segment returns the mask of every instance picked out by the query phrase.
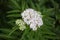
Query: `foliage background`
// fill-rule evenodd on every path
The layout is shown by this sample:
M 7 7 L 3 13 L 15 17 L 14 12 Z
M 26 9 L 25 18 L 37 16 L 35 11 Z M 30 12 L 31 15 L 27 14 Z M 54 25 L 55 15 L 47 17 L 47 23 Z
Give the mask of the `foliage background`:
M 58 0 L 0 0 L 0 40 L 60 40 L 60 1 Z M 15 23 L 16 19 L 21 19 L 21 14 L 20 16 L 21 12 L 22 12 L 26 9 L 28 8 L 32 8 L 36 10 L 41 12 L 43 16 L 44 25 L 42 27 L 41 25 L 41 29 L 40 27 L 37 31 L 32 31 L 31 29 L 27 28 L 26 30 L 22 31 L 18 29 L 18 25 L 17 27 Z M 26 26 L 28 26 L 27 24 Z

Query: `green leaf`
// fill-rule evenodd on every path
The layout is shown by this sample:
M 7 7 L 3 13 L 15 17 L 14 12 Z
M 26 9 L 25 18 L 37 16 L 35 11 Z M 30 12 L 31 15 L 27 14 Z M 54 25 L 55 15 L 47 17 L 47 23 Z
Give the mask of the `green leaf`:
M 10 11 L 6 12 L 9 13 L 20 12 L 20 10 L 12 10 Z
M 56 15 L 56 19 L 60 20 L 60 14 L 57 13 Z
M 36 8 L 33 2 L 31 1 L 33 0 L 30 0 L 30 4 L 32 8 L 36 9 Z
M 20 14 L 10 14 L 5 17 L 20 17 Z
M 11 31 L 8 35 L 9 36 L 13 34 L 11 33 L 13 33 L 19 28 L 16 26 L 14 27 L 13 27 Z
M 10 0 L 15 6 L 16 7 L 19 9 L 21 9 L 18 3 L 14 0 Z
M 44 8 L 42 13 L 44 14 L 42 15 L 50 16 L 54 16 L 53 10 L 54 12 L 53 8 L 48 9 Z
M 46 38 L 53 39 L 60 39 L 60 37 L 52 36 L 45 36 L 47 35 L 43 36 Z
M 16 38 L 12 36 L 8 36 L 4 34 L 0 34 L 0 38 L 9 38 L 14 39 Z

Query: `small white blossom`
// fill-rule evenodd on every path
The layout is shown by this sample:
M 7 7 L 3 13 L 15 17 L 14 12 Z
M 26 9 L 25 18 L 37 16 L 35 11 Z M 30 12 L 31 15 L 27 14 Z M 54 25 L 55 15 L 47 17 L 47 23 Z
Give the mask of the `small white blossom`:
M 23 31 L 25 29 L 26 29 L 25 23 L 20 19 L 18 19 L 17 18 L 16 23 L 19 27 L 19 29 Z
M 36 11 L 33 9 L 26 9 L 25 11 L 21 13 L 23 19 L 25 23 L 26 23 L 31 26 L 29 27 L 33 30 L 37 30 L 37 28 L 43 25 L 42 17 L 41 12 Z
M 30 28 L 33 30 L 37 30 L 36 24 L 30 24 Z

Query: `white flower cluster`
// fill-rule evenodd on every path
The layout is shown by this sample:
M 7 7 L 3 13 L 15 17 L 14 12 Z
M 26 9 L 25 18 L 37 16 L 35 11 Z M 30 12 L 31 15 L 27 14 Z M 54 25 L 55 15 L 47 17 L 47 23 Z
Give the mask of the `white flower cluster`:
M 20 19 L 18 19 L 17 18 L 16 23 L 19 27 L 19 29 L 23 31 L 25 29 L 26 29 L 25 23 Z
M 26 9 L 25 11 L 21 13 L 23 19 L 25 23 L 26 23 L 31 26 L 29 27 L 33 30 L 37 30 L 37 28 L 41 26 L 42 25 L 43 25 L 42 17 L 41 13 L 36 11 L 33 9 Z

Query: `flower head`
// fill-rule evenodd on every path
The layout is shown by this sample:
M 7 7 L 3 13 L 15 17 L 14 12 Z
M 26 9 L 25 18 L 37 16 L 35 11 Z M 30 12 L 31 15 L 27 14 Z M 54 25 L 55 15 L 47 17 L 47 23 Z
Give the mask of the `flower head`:
M 33 9 L 26 9 L 25 11 L 21 13 L 23 19 L 25 23 L 26 23 L 31 26 L 29 27 L 33 30 L 37 30 L 37 28 L 43 25 L 42 17 L 41 12 L 36 11 Z
M 19 27 L 19 29 L 23 31 L 25 29 L 26 29 L 25 23 L 20 19 L 18 19 L 17 18 L 16 23 Z

